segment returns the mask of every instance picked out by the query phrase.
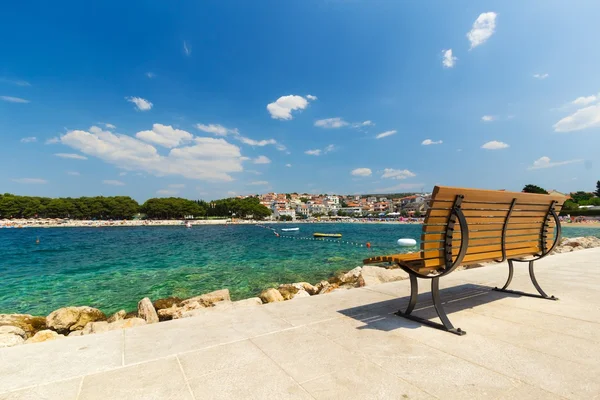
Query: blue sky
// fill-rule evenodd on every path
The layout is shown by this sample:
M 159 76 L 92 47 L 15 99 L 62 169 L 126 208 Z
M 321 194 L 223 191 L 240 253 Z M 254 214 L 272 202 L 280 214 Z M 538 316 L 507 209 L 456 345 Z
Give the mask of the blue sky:
M 16 1 L 4 4 L 0 20 L 0 112 L 0 192 L 47 196 L 130 195 L 138 200 L 167 195 L 211 199 L 238 194 L 277 192 L 358 193 L 430 190 L 434 184 L 517 190 L 529 182 L 560 191 L 592 190 L 600 175 L 600 53 L 597 49 L 599 3 L 595 1 L 474 1 L 293 0 L 180 2 L 149 1 L 105 2 L 91 6 L 81 2 L 22 4 Z

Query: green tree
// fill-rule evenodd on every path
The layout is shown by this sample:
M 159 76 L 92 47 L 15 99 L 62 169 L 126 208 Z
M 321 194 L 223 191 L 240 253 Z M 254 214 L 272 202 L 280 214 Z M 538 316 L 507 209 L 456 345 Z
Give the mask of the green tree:
M 530 184 L 526 184 L 522 191 L 522 192 L 529 193 L 548 194 L 548 192 L 544 189 L 536 185 Z
M 598 182 L 597 180 L 596 187 L 596 191 L 594 192 L 595 196 L 600 198 L 600 179 Z
M 563 209 L 566 210 L 576 210 L 579 208 L 577 203 L 576 203 L 571 200 L 566 200 L 563 205 Z
M 592 199 L 594 195 L 591 193 L 586 192 L 582 191 L 578 191 L 570 194 L 571 197 L 576 203 L 581 204 L 582 201 L 586 201 Z

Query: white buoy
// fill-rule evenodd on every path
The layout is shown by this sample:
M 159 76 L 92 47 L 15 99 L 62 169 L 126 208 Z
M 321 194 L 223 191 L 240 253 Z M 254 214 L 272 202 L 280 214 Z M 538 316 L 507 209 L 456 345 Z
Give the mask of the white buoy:
M 397 243 L 399 246 L 408 247 L 416 246 L 417 243 L 416 240 L 408 238 L 397 239 Z

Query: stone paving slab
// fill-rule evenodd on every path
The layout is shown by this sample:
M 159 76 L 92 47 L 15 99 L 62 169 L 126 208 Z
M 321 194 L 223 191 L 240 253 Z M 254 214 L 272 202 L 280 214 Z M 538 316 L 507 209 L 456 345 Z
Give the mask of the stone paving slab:
M 583 399 L 600 398 L 600 338 L 600 248 L 546 257 L 537 263 L 536 271 L 540 285 L 562 300 L 551 301 L 492 291 L 490 287 L 503 285 L 507 275 L 506 263 L 453 273 L 440 281 L 441 292 L 450 320 L 469 333 L 461 338 L 393 315 L 396 310 L 407 305 L 410 288 L 408 280 L 244 309 L 231 309 L 202 313 L 196 317 L 113 332 L 0 349 L 0 400 L 43 399 L 186 399 L 262 399 L 272 397 L 286 399 L 402 399 L 406 398 Z M 423 285 L 415 313 L 429 319 L 436 319 L 427 284 Z M 512 288 L 533 292 L 526 265 L 516 269 Z

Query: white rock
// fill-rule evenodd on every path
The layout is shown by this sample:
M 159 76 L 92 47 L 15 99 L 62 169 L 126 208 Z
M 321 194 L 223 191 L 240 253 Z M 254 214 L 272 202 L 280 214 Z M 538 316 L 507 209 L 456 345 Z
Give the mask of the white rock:
M 27 338 L 27 334 L 24 330 L 20 328 L 15 326 L 11 326 L 7 325 L 8 326 L 0 326 L 0 334 L 8 334 L 17 335 L 25 339 Z
M 49 341 L 59 339 L 65 338 L 65 336 L 61 335 L 54 331 L 50 330 L 43 330 L 38 332 L 34 335 L 34 336 L 28 339 L 25 343 L 29 344 L 30 343 L 36 343 Z
M 258 297 L 252 297 L 254 298 L 250 298 L 233 302 L 234 307 L 246 307 L 262 305 L 262 300 Z
M 381 267 L 373 266 L 364 266 L 362 269 L 361 274 L 359 278 L 359 286 L 370 286 L 383 283 L 396 281 L 406 279 L 409 277 L 407 273 L 400 269 L 386 269 Z
M 299 290 L 293 297 L 292 300 L 305 297 L 310 297 L 310 294 L 306 291 L 302 289 L 303 290 Z
M 338 277 L 339 280 L 341 284 L 356 283 L 361 273 L 362 269 L 363 268 L 359 266 L 346 273 L 339 276 Z
M 21 336 L 16 334 L 8 333 L 0 333 L 0 348 L 10 347 L 18 345 L 25 343 L 25 339 Z
M 158 315 L 152 303 L 148 297 L 141 299 L 138 305 L 138 316 L 143 319 L 150 324 L 154 323 L 158 323 L 159 321 Z

